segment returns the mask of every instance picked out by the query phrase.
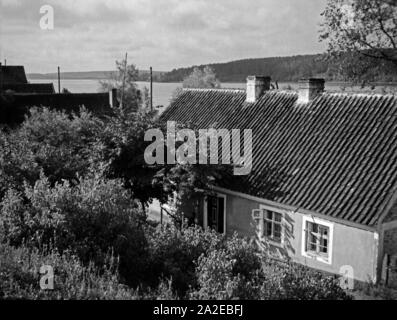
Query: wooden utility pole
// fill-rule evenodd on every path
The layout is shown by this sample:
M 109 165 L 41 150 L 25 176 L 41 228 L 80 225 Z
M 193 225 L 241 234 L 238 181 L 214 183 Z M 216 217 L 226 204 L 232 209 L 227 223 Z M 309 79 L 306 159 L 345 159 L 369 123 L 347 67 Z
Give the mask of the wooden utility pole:
M 152 67 L 150 67 L 150 110 L 153 111 L 153 78 Z
M 124 67 L 124 72 L 123 76 L 122 91 L 121 98 L 120 107 L 123 108 L 124 99 L 125 85 L 126 80 L 127 66 L 128 53 L 127 52 L 125 56 Z
M 60 68 L 58 65 L 58 92 L 60 95 L 61 91 L 61 87 L 60 72 Z

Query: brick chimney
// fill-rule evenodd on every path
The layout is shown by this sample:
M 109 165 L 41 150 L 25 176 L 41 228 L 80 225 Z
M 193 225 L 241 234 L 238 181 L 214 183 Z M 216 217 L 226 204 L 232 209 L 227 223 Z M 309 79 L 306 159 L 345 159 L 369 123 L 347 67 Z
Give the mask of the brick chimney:
M 324 92 L 325 84 L 325 80 L 320 78 L 312 78 L 308 79 L 303 79 L 299 81 L 299 91 L 298 103 L 308 103 L 318 96 L 322 94 Z
M 264 93 L 266 91 L 270 90 L 271 77 L 261 76 L 249 76 L 248 75 L 247 80 L 246 102 L 251 103 L 255 103 Z

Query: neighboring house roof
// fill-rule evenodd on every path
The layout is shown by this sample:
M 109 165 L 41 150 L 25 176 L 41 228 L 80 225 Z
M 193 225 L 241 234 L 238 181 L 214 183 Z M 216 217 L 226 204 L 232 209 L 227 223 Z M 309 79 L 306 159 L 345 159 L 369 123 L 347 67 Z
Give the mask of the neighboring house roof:
M 22 66 L 1 66 L 0 71 L 0 90 L 5 91 L 3 92 L 10 91 L 17 93 L 21 93 L 28 94 L 32 93 L 39 94 L 46 94 L 55 93 L 54 87 L 52 83 L 38 83 L 32 84 L 28 83 L 24 67 Z
M 23 66 L 1 66 L 0 71 L 1 72 L 0 79 L 3 85 L 6 84 L 27 84 L 28 82 L 26 76 L 25 71 Z
M 380 95 L 337 93 L 324 93 L 307 104 L 303 105 L 297 103 L 298 95 L 295 91 L 268 91 L 255 103 L 247 103 L 245 90 L 184 89 L 176 98 L 162 116 L 163 121 L 172 120 L 181 123 L 191 122 L 198 128 L 253 129 L 253 169 L 250 175 L 245 178 L 245 184 L 229 185 L 228 189 L 263 198 L 330 216 L 373 227 L 378 223 L 397 183 L 397 97 L 393 95 Z
M 2 89 L 5 91 L 11 91 L 17 93 L 24 93 L 29 94 L 27 93 L 46 94 L 52 94 L 56 92 L 52 83 L 47 83 L 21 84 L 17 83 L 19 84 L 5 84 Z

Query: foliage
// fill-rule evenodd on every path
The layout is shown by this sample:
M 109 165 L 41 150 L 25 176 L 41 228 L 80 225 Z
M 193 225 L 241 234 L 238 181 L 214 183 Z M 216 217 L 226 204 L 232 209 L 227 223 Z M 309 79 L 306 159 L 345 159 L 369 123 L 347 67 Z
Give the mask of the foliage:
M 19 140 L 15 133 L 9 134 L 1 130 L 0 135 L 0 200 L 10 187 L 11 188 L 18 190 L 22 189 L 24 181 L 27 181 L 33 184 L 39 176 L 40 168 L 35 161 L 34 155 L 29 145 Z
M 206 256 L 202 255 L 198 261 L 196 271 L 199 285 L 197 289 L 190 292 L 190 298 L 195 299 L 202 299 L 206 300 L 211 299 L 225 300 L 236 299 L 259 299 L 260 295 L 260 290 L 261 278 L 263 278 L 261 260 L 258 254 L 257 247 L 250 241 L 243 239 L 239 239 L 236 234 L 231 239 L 227 240 L 222 248 L 212 251 Z
M 42 170 L 52 183 L 65 179 L 71 181 L 79 174 L 83 175 L 88 172 L 92 146 L 103 125 L 101 121 L 94 117 L 84 109 L 81 109 L 79 114 L 68 115 L 62 111 L 50 110 L 46 108 L 32 108 L 22 125 L 8 133 L 0 132 L 0 198 L 9 187 L 21 191 L 24 180 L 32 185 L 39 177 Z
M 146 242 L 143 230 L 143 224 L 146 218 L 137 208 L 137 205 L 127 190 L 123 188 L 121 182 L 114 180 L 105 180 L 99 177 L 81 178 L 76 186 L 72 186 L 69 182 L 56 183 L 52 188 L 46 177 L 42 176 L 33 187 L 26 185 L 22 194 L 10 189 L 1 203 L 0 216 L 0 225 L 4 235 L 4 241 L 16 246 L 26 243 L 30 246 L 39 248 L 51 244 L 61 251 L 71 249 L 85 263 L 92 261 L 98 266 L 102 265 L 107 254 L 112 250 L 116 256 L 120 256 L 120 271 L 123 277 L 130 281 L 135 281 L 137 272 L 143 266 L 138 263 L 143 263 Z
M 118 99 L 124 110 L 130 111 L 137 111 L 141 109 L 145 109 L 148 105 L 149 101 L 148 94 L 149 96 L 148 90 L 139 90 L 136 83 L 139 79 L 139 71 L 136 66 L 132 64 L 128 65 L 126 60 L 124 59 L 121 61 L 116 61 L 116 65 L 117 71 L 112 74 L 112 78 L 104 81 L 100 81 L 100 92 L 108 92 L 114 88 L 118 89 Z
M 163 195 L 163 189 L 161 185 L 153 183 L 153 179 L 159 169 L 158 166 L 152 166 L 147 164 L 144 160 L 144 153 L 148 143 L 144 141 L 145 132 L 150 129 L 157 128 L 161 126 L 153 117 L 151 113 L 131 112 L 126 112 L 118 110 L 113 118 L 109 118 L 103 131 L 98 135 L 91 158 L 91 162 L 95 168 L 100 168 L 104 176 L 108 178 L 116 178 L 121 179 L 124 183 L 124 187 L 132 191 L 135 198 L 139 200 L 144 206 L 155 198 L 165 201 L 169 195 Z
M 172 289 L 176 291 L 181 297 L 184 297 L 188 289 L 197 286 L 195 270 L 195 263 L 201 255 L 206 255 L 212 250 L 221 245 L 222 237 L 215 232 L 210 230 L 204 231 L 198 226 L 187 228 L 179 229 L 174 226 L 170 225 L 165 227 L 160 226 L 155 229 L 148 229 L 147 233 L 150 250 L 150 260 L 148 266 L 149 275 L 155 274 L 164 279 L 172 279 Z M 160 279 L 154 279 L 154 285 Z
M 328 276 L 298 264 L 286 262 L 279 262 L 263 255 L 258 250 L 254 243 L 244 239 L 240 239 L 235 235 L 225 243 L 223 248 L 211 251 L 207 256 L 201 256 L 198 262 L 196 271 L 199 285 L 197 289 L 189 293 L 192 299 L 229 299 L 296 300 L 321 300 L 328 299 L 335 300 L 352 298 L 340 287 L 338 278 L 334 276 Z
M 325 60 L 323 55 L 301 55 L 299 56 L 266 58 L 250 59 L 246 59 L 224 63 L 214 64 L 208 65 L 214 70 L 220 82 L 236 82 L 245 83 L 248 75 L 259 74 L 270 75 L 273 80 L 282 81 L 295 81 L 306 77 L 323 76 L 326 74 L 330 64 Z M 164 81 L 173 82 L 181 82 L 192 73 L 195 67 L 175 69 L 163 75 Z M 198 66 L 200 70 L 206 66 Z
M 397 2 L 393 0 L 329 0 L 326 9 L 322 14 L 324 18 L 323 28 L 320 39 L 328 42 L 328 51 L 334 57 L 338 67 L 337 71 L 341 73 L 349 79 L 358 80 L 373 80 L 381 72 L 387 74 L 395 74 L 397 67 Z
M 198 68 L 194 68 L 192 73 L 183 80 L 183 87 L 186 88 L 220 88 L 220 83 L 216 76 L 215 72 L 214 71 L 211 67 L 207 66 L 202 70 Z
M 86 266 L 81 263 L 77 257 L 67 252 L 62 255 L 55 250 L 49 250 L 46 252 L 41 252 L 37 249 L 31 249 L 24 246 L 16 248 L 0 243 L 0 299 L 63 300 L 68 300 L 72 299 L 81 300 L 111 300 L 138 299 L 137 293 L 120 283 L 117 271 L 117 262 L 112 257 L 108 257 L 105 269 L 100 271 L 92 264 Z M 43 265 L 51 266 L 54 271 L 54 290 L 41 290 L 39 285 L 40 275 L 39 270 Z
M 264 258 L 264 266 L 263 270 L 265 275 L 262 285 L 261 292 L 261 299 L 268 300 L 278 300 L 282 299 L 293 300 L 350 300 L 351 296 L 344 291 L 340 286 L 340 280 L 335 276 L 325 274 L 302 265 L 291 262 L 279 262 L 268 258 Z
M 397 292 L 396 288 L 389 287 L 382 283 L 378 284 L 375 284 L 371 281 L 363 283 L 359 283 L 355 286 L 354 290 L 353 295 L 356 300 L 397 300 Z
M 209 190 L 226 174 L 231 174 L 232 166 L 224 165 L 207 165 L 183 163 L 178 162 L 174 164 L 158 163 L 151 165 L 147 164 L 144 156 L 146 149 L 151 142 L 145 141 L 145 133 L 151 129 L 159 129 L 165 137 L 167 133 L 166 124 L 160 121 L 150 113 L 116 111 L 116 115 L 108 120 L 103 131 L 99 134 L 92 157 L 93 167 L 101 169 L 105 177 L 123 179 L 125 187 L 133 192 L 135 198 L 139 200 L 144 207 L 154 199 L 158 199 L 162 203 L 166 203 L 176 192 L 180 197 L 193 194 L 199 190 Z M 177 125 L 176 131 L 190 127 Z M 180 141 L 176 143 L 176 150 L 184 143 Z M 196 132 L 196 146 L 199 145 L 199 136 Z M 164 144 L 164 155 L 167 155 L 167 146 Z

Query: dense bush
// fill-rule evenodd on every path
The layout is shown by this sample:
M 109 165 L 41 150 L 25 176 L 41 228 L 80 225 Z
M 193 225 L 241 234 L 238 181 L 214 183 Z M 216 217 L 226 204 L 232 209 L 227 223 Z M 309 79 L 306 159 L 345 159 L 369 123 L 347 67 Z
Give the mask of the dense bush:
M 71 180 L 75 178 L 77 173 L 83 175 L 89 171 L 93 143 L 102 129 L 103 123 L 82 108 L 79 114 L 70 116 L 63 112 L 41 108 L 31 108 L 30 114 L 20 126 L 8 133 L 0 132 L 0 198 L 8 188 L 20 189 L 24 181 L 33 184 L 39 177 L 41 169 L 52 183 L 64 179 Z
M 337 276 L 327 275 L 299 264 L 288 262 L 279 262 L 266 258 L 264 261 L 264 269 L 265 277 L 262 286 L 261 298 L 266 300 L 275 299 L 302 300 L 345 300 L 351 298 L 340 286 L 340 281 Z
M 163 279 L 172 279 L 172 287 L 181 297 L 185 296 L 187 290 L 191 287 L 196 287 L 197 283 L 197 279 L 195 271 L 195 264 L 201 255 L 206 255 L 212 250 L 222 245 L 223 239 L 220 235 L 213 231 L 204 231 L 199 227 L 186 228 L 181 230 L 173 226 L 160 226 L 155 229 L 151 228 L 147 230 L 148 241 L 150 250 L 150 260 L 147 267 L 149 274 L 152 278 L 152 285 L 157 285 L 159 279 L 152 276 L 154 273 Z
M 204 231 L 198 227 L 191 227 L 180 230 L 171 226 L 159 228 L 149 233 L 150 263 L 147 270 L 153 275 L 157 275 L 157 281 L 151 284 L 164 296 L 173 297 L 176 293 L 179 298 L 198 299 L 297 299 L 301 300 L 318 299 L 346 299 L 350 298 L 340 286 L 337 277 L 326 275 L 297 264 L 272 260 L 259 251 L 255 243 L 247 239 L 239 238 L 236 234 L 230 238 L 226 238 L 209 230 Z M 158 288 L 159 279 L 163 279 Z M 163 281 L 169 279 L 169 284 Z
M 262 263 L 256 245 L 249 240 L 241 239 L 235 235 L 225 242 L 222 248 L 213 250 L 206 256 L 201 256 L 197 264 L 196 272 L 198 279 L 198 288 L 190 293 L 190 297 L 194 299 L 227 299 L 260 299 L 260 286 L 264 276 L 262 270 Z
M 24 182 L 34 183 L 39 176 L 40 172 L 40 168 L 35 161 L 34 156 L 28 145 L 19 141 L 14 134 L 8 134 L 3 131 L 0 131 L 0 200 L 10 187 L 19 191 L 23 186 Z
M 136 292 L 123 285 L 120 284 L 115 261 L 109 258 L 105 269 L 100 272 L 94 265 L 84 266 L 77 257 L 68 253 L 60 254 L 54 250 L 42 255 L 36 248 L 32 250 L 23 246 L 19 248 L 14 248 L 8 245 L 0 244 L 0 299 L 82 299 L 86 300 L 95 299 L 135 299 L 138 297 Z M 41 290 L 39 282 L 41 276 L 39 272 L 41 267 L 45 265 L 50 266 L 54 269 L 54 290 Z
M 295 300 L 350 299 L 349 295 L 340 287 L 338 278 L 334 276 L 327 276 L 322 273 L 312 270 L 304 266 L 293 263 L 275 261 L 258 252 L 256 245 L 250 241 L 238 238 L 236 235 L 227 241 L 222 249 L 214 250 L 207 256 L 201 256 L 198 262 L 196 272 L 198 279 L 198 288 L 190 292 L 190 298 L 197 299 L 249 299 L 278 300 L 282 299 Z
M 94 261 L 97 265 L 101 265 L 109 250 L 114 250 L 114 254 L 120 257 L 120 271 L 123 276 L 130 281 L 136 280 L 137 271 L 141 269 L 146 246 L 143 228 L 145 217 L 127 190 L 123 188 L 121 182 L 114 180 L 105 180 L 99 177 L 81 178 L 76 187 L 67 182 L 57 183 L 52 187 L 47 178 L 43 176 L 31 187 L 26 184 L 24 190 L 20 193 L 10 189 L 2 201 L 0 211 L 0 227 L 5 235 L 3 240 L 17 246 L 23 243 L 36 247 L 51 244 L 61 251 L 68 249 L 73 250 L 83 262 Z

